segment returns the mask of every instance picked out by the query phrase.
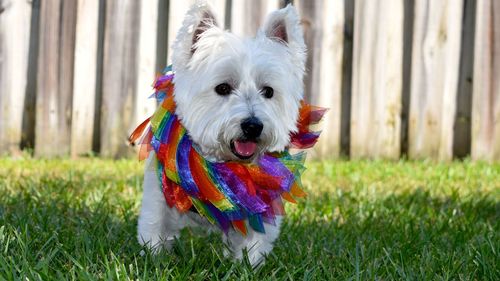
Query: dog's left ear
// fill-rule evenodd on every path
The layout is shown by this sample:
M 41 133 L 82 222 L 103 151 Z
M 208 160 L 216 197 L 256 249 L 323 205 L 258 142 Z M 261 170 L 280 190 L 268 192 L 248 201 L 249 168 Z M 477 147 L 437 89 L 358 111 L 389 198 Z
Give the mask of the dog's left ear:
M 300 23 L 300 19 L 296 9 L 290 3 L 287 7 L 273 12 L 269 14 L 262 28 L 262 32 L 270 39 L 283 44 L 292 49 L 292 51 L 301 52 L 305 52 L 306 47 L 304 42 L 303 31 Z
M 183 21 L 182 26 L 178 32 L 176 39 L 172 47 L 173 51 L 172 60 L 174 67 L 179 68 L 187 66 L 189 60 L 196 51 L 198 41 L 206 31 L 215 28 L 219 29 L 217 20 L 208 3 L 204 2 L 204 3 L 193 5 L 187 13 Z

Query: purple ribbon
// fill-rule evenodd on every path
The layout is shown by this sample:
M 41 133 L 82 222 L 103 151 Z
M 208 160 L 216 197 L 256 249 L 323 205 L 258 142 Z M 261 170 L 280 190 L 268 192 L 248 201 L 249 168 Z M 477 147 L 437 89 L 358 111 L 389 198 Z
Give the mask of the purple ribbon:
M 198 195 L 199 190 L 192 176 L 191 171 L 189 167 L 189 152 L 192 147 L 192 143 L 187 134 L 182 137 L 180 141 L 177 152 L 177 162 L 176 160 L 177 167 L 177 171 L 180 179 L 180 183 L 183 189 L 189 194 L 198 199 Z
M 281 179 L 280 186 L 282 190 L 289 191 L 294 181 L 295 177 L 293 173 L 277 159 L 271 156 L 267 155 L 263 155 L 259 160 L 259 166 L 267 173 L 273 176 Z
M 224 187 L 224 189 L 228 188 L 231 190 L 235 200 L 240 203 L 246 209 L 252 214 L 256 214 L 264 212 L 267 208 L 267 206 L 259 197 L 250 195 L 247 190 L 246 185 L 235 175 L 233 171 L 228 168 L 223 164 L 215 164 L 214 167 L 217 171 L 222 180 L 220 182 Z

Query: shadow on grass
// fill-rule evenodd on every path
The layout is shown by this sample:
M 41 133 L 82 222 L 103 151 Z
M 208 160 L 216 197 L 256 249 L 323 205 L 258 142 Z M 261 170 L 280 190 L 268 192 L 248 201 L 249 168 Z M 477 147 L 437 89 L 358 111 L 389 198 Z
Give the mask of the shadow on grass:
M 220 240 L 220 235 L 210 235 L 201 237 L 188 230 L 183 231 L 183 238 L 176 243 L 171 254 L 164 251 L 154 256 L 149 250 L 139 245 L 136 239 L 137 210 L 132 201 L 122 206 L 114 206 L 109 203 L 110 199 L 105 197 L 89 206 L 82 200 L 60 193 L 62 189 L 58 188 L 42 196 L 33 189 L 0 199 L 0 274 L 7 279 L 18 279 L 25 276 L 31 279 L 53 279 L 57 276 L 75 276 L 79 279 L 115 279 L 121 276 L 151 280 L 196 277 L 205 278 L 234 270 L 234 264 L 222 257 L 223 246 Z M 238 266 L 237 270 L 251 272 L 249 265 Z
M 497 264 L 500 247 L 500 202 L 481 194 L 461 198 L 455 194 L 442 198 L 432 197 L 428 192 L 418 189 L 413 192 L 374 199 L 358 199 L 362 196 L 348 192 L 341 195 L 329 193 L 322 194 L 309 199 L 307 204 L 299 205 L 299 210 L 292 212 L 283 228 L 273 259 L 293 253 L 291 263 L 300 265 L 305 269 L 316 268 L 321 277 L 339 279 L 354 277 L 364 280 L 371 280 L 382 277 L 391 279 L 436 280 L 436 275 L 446 279 L 459 279 L 498 280 L 500 276 Z M 308 209 L 316 210 L 313 216 L 309 215 Z
M 419 190 L 411 193 L 370 200 L 360 200 L 357 194 L 347 192 L 342 195 L 326 193 L 291 207 L 275 249 L 264 266 L 252 273 L 248 265 L 236 265 L 222 258 L 222 244 L 217 235 L 199 237 L 186 230 L 174 249 L 175 254 L 161 253 L 156 257 L 148 253 L 140 256 L 141 249 L 136 240 L 137 209 L 132 200 L 118 206 L 111 204 L 106 196 L 91 204 L 85 203 L 86 199 L 73 198 L 60 189 L 42 194 L 36 193 L 35 188 L 0 199 L 0 237 L 2 257 L 0 261 L 1 275 L 51 278 L 73 275 L 78 279 L 111 278 L 126 276 L 143 279 L 162 278 L 223 278 L 227 276 L 246 276 L 250 279 L 276 278 L 337 279 L 355 278 L 368 279 L 433 279 L 437 276 L 448 279 L 498 280 L 499 225 L 500 203 L 491 198 L 480 195 L 463 198 L 454 195 L 444 198 L 432 198 L 429 193 Z

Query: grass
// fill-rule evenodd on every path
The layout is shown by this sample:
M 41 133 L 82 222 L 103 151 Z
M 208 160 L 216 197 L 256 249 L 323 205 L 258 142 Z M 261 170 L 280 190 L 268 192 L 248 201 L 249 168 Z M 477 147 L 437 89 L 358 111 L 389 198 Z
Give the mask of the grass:
M 222 244 L 217 236 L 199 237 L 188 231 L 183 231 L 183 238 L 175 245 L 173 254 L 164 253 L 154 256 L 147 252 L 141 256 L 141 248 L 136 241 L 136 226 L 141 194 L 141 163 L 131 160 L 112 161 L 95 159 L 67 160 L 0 159 L 0 279 L 53 280 L 75 279 L 80 280 L 127 280 L 131 279 L 154 280 L 261 280 L 265 279 L 322 280 L 500 280 L 500 165 L 489 165 L 484 163 L 456 162 L 447 165 L 428 162 L 379 162 L 363 161 L 310 163 L 303 180 L 310 197 L 296 205 L 287 204 L 288 215 L 274 250 L 263 267 L 253 271 L 247 263 L 234 263 L 221 257 Z

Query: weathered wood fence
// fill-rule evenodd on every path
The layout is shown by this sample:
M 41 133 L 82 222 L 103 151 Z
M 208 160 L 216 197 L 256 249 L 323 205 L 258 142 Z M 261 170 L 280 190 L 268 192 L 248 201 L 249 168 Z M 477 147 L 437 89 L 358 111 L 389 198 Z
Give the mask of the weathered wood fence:
M 430 158 L 444 160 L 471 155 L 472 159 L 500 160 L 500 0 L 297 0 L 210 0 L 225 27 L 241 35 L 253 35 L 268 12 L 293 1 L 301 13 L 309 54 L 307 63 L 306 96 L 311 102 L 331 108 L 323 125 L 324 134 L 314 154 L 321 158 L 335 158 L 343 155 L 355 158 L 383 158 L 396 159 L 406 154 L 410 158 Z M 95 152 L 107 157 L 118 157 L 131 154 L 133 150 L 126 145 L 126 138 L 131 129 L 154 110 L 155 104 L 148 97 L 152 80 L 170 61 L 170 45 L 187 9 L 195 1 L 175 0 L 0 0 L 0 154 L 14 154 L 23 149 L 32 149 L 37 156 L 80 155 Z

